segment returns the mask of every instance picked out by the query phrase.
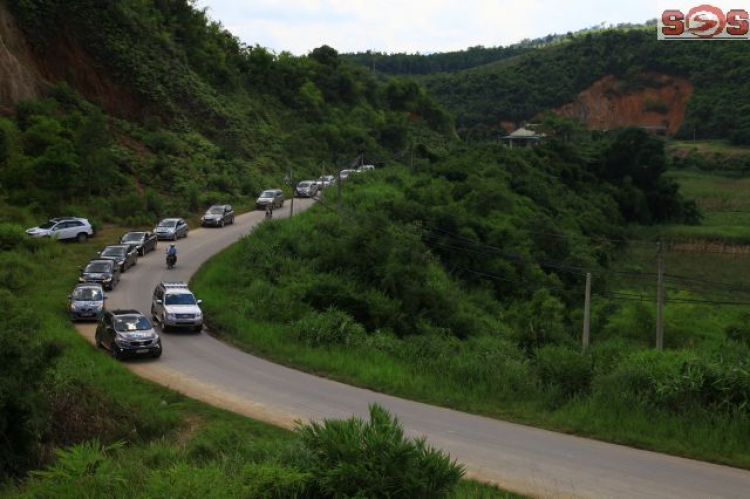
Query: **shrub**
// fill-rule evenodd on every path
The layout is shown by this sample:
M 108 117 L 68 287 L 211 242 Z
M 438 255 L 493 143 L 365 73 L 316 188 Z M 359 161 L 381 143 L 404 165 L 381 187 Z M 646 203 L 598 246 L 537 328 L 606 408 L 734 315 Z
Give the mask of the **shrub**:
M 626 357 L 612 373 L 597 380 L 594 390 L 597 396 L 605 398 L 617 397 L 632 401 L 638 401 L 651 407 L 677 413 L 686 412 L 692 408 L 719 409 L 728 411 L 747 410 L 750 399 L 750 374 L 747 363 L 734 360 L 727 361 L 720 357 L 702 357 L 691 351 L 681 351 L 661 352 L 649 350 L 634 353 Z
M 748 314 L 743 314 L 742 322 L 731 324 L 726 327 L 724 331 L 727 338 L 742 344 L 750 345 L 750 324 Z
M 346 313 L 332 307 L 323 312 L 310 312 L 301 319 L 295 322 L 292 327 L 293 335 L 300 341 L 306 345 L 312 347 L 331 346 L 335 345 L 350 346 L 361 344 L 367 335 L 364 328 Z
M 400 421 L 379 405 L 371 405 L 369 409 L 369 422 L 356 417 L 345 420 L 327 420 L 321 423 L 313 422 L 306 425 L 298 425 L 296 431 L 301 438 L 303 448 L 307 455 L 306 472 L 311 474 L 311 494 L 317 497 L 351 497 L 434 498 L 449 497 L 464 473 L 463 469 L 443 453 L 428 446 L 424 438 L 416 439 L 406 438 Z
M 11 293 L 0 289 L 0 306 L 6 315 L 3 326 L 0 330 L 0 409 L 0 477 L 21 472 L 31 463 L 38 449 L 39 437 L 46 425 L 48 410 L 42 395 L 42 381 L 47 370 L 51 368 L 59 351 L 34 339 L 32 332 L 41 327 L 38 315 L 25 308 Z
M 0 226 L 0 251 L 9 251 L 21 246 L 28 237 L 25 233 L 22 227 L 12 224 L 2 223 Z
M 542 382 L 553 390 L 554 394 L 564 401 L 576 395 L 588 392 L 593 375 L 593 368 L 591 358 L 587 355 L 563 346 L 553 345 L 548 345 L 536 351 L 535 365 Z

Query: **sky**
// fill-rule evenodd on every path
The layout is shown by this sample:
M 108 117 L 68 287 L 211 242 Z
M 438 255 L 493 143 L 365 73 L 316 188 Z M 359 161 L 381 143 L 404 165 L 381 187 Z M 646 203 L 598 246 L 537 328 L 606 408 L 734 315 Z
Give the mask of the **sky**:
M 639 23 L 659 16 L 656 0 L 556 0 L 251 0 L 198 0 L 198 8 L 206 8 L 210 16 L 248 45 L 260 45 L 279 53 L 284 50 L 300 56 L 325 43 L 341 52 L 375 51 L 386 52 L 428 53 L 460 50 L 479 45 L 487 47 L 512 44 L 526 38 L 538 38 L 548 34 L 575 31 L 600 24 Z

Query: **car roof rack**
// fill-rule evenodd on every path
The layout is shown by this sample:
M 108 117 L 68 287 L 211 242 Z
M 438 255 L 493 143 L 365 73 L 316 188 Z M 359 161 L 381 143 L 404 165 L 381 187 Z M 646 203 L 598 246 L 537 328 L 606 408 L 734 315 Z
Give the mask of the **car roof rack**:
M 162 281 L 162 285 L 166 288 L 188 288 L 188 286 L 187 282 L 183 281 Z

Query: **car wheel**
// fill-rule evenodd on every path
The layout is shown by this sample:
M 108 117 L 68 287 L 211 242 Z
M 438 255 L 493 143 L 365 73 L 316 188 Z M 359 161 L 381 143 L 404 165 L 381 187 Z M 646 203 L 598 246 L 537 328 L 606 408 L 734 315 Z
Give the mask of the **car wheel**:
M 98 351 L 99 350 L 103 348 L 103 346 L 98 336 L 95 336 L 95 347 Z
M 110 355 L 114 360 L 119 361 L 121 358 L 121 356 L 115 346 L 111 346 L 113 347 L 110 347 Z
M 193 332 L 200 333 L 202 331 L 203 327 L 202 325 L 200 326 L 195 326 L 193 330 L 195 331 Z
M 225 223 L 223 219 L 220 223 L 220 228 L 223 228 L 225 225 Z
M 87 233 L 81 232 L 75 238 L 78 243 L 84 243 L 87 241 L 88 237 Z
M 152 354 L 152 358 L 160 358 L 162 354 L 162 350 L 160 349 L 154 354 Z

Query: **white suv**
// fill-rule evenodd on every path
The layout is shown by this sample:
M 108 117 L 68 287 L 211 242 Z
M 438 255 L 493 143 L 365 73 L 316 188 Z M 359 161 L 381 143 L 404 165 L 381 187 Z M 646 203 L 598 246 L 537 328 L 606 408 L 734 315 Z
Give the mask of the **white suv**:
M 47 223 L 26 230 L 27 234 L 33 237 L 49 237 L 61 240 L 75 240 L 79 242 L 86 242 L 88 238 L 92 236 L 94 232 L 91 225 L 87 219 L 76 217 L 63 217 L 50 219 Z
M 196 299 L 184 281 L 163 281 L 155 287 L 152 299 L 151 314 L 154 320 L 160 322 L 163 330 L 174 327 L 192 329 L 198 332 L 202 330 L 203 324 L 203 315 L 199 306 L 202 301 Z

